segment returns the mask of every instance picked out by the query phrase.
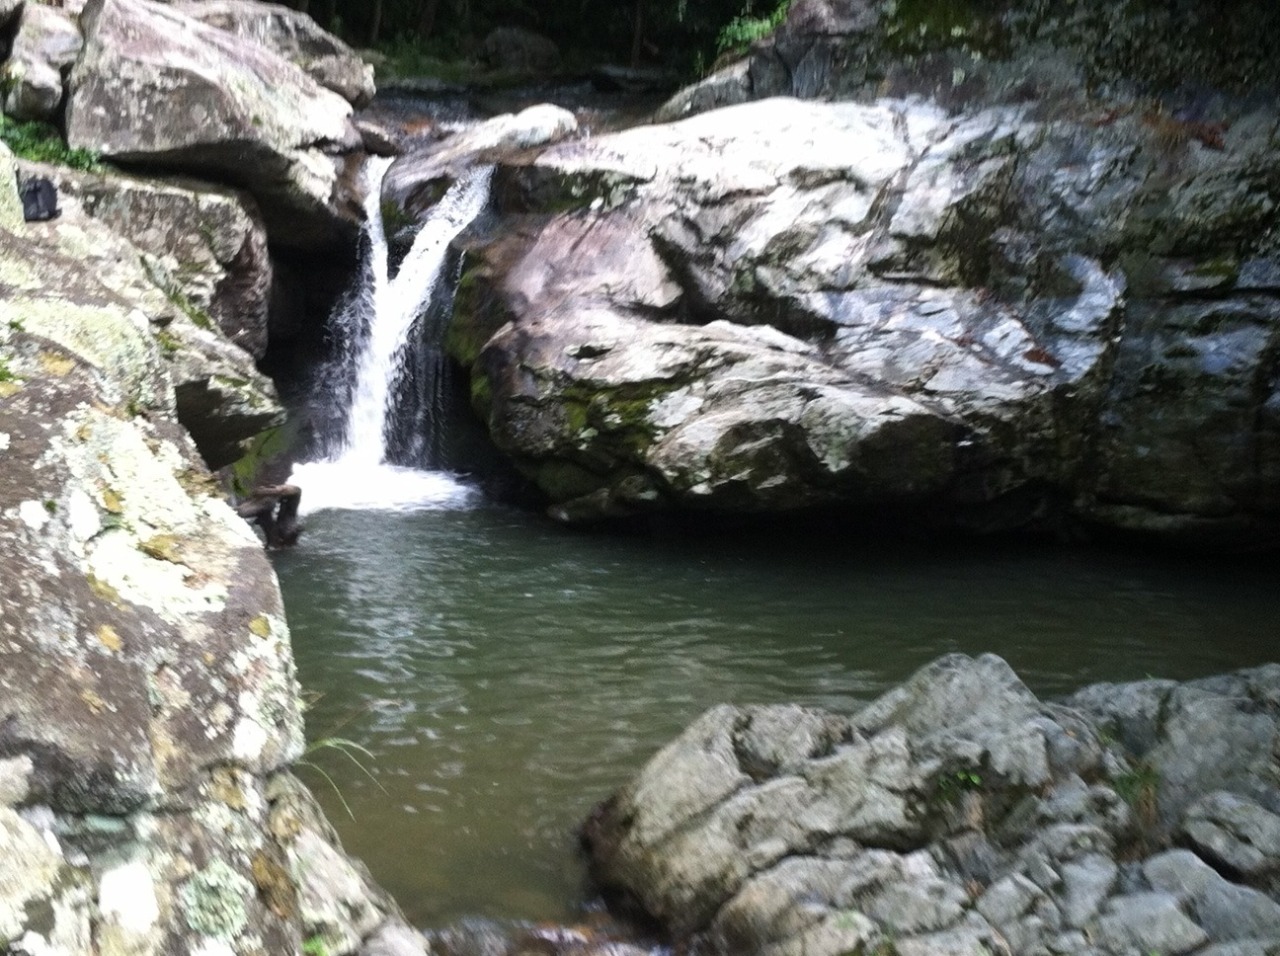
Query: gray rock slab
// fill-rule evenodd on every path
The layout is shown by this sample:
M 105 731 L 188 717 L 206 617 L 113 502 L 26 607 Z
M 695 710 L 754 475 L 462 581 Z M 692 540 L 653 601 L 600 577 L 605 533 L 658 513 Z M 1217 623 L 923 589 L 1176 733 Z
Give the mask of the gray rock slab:
M 1214 941 L 1261 939 L 1280 942 L 1280 903 L 1257 890 L 1228 881 L 1195 854 L 1185 850 L 1174 850 L 1150 859 L 1144 864 L 1143 871 L 1151 885 L 1162 891 L 1175 894 L 1190 905 L 1198 921 Z
M 1248 879 L 1280 873 L 1280 816 L 1265 809 L 1252 800 L 1226 791 L 1217 791 L 1198 799 L 1187 808 L 1180 826 L 1181 834 L 1203 856 L 1215 860 Z
M 1197 949 L 1209 941 L 1205 931 L 1183 912 L 1173 894 L 1153 892 L 1127 895 L 1115 898 L 1109 902 L 1097 925 L 1098 936 L 1104 946 L 1116 952 L 1155 952 L 1171 954 L 1181 954 Z

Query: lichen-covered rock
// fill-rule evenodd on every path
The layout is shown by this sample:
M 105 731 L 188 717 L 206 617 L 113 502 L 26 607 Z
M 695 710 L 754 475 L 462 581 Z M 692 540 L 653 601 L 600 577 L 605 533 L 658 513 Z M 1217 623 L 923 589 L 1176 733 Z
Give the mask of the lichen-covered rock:
M 27 2 L 22 8 L 20 24 L 7 60 L 0 67 L 0 90 L 4 91 L 2 112 L 21 120 L 49 120 L 55 117 L 62 103 L 64 92 L 63 78 L 70 69 L 82 47 L 82 39 L 78 25 L 70 12 L 56 7 Z
M 265 227 L 253 199 L 241 192 L 191 180 L 144 179 L 115 172 L 83 172 L 66 167 L 23 162 L 23 174 L 47 177 L 56 185 L 65 205 L 69 198 L 77 210 L 106 226 L 150 257 L 155 278 L 185 314 L 204 327 L 217 326 L 228 341 L 261 360 L 268 345 L 268 312 L 273 274 Z
M 1161 813 L 1186 788 L 1176 752 L 1182 738 L 1174 713 L 1156 713 L 1147 750 L 1126 748 L 1118 731 L 1125 703 L 1094 713 L 1089 702 L 1143 701 L 1143 694 L 1105 685 L 1087 689 L 1063 705 L 1039 702 L 1000 658 L 951 655 L 847 718 L 793 707 L 718 707 L 705 714 L 594 814 L 584 830 L 595 874 L 607 888 L 622 892 L 698 952 L 742 954 L 937 953 L 1182 953 L 1248 942 L 1260 954 L 1280 948 L 1280 905 L 1276 889 L 1229 865 L 1220 873 L 1192 851 L 1168 849 L 1181 834 L 1199 833 L 1215 864 L 1258 837 L 1251 875 L 1274 871 L 1277 855 L 1264 849 L 1280 787 L 1275 766 L 1223 747 L 1209 754 L 1224 790 L 1204 793 L 1174 826 Z M 1280 665 L 1167 688 L 1168 694 L 1215 695 L 1221 701 L 1201 733 L 1253 722 L 1261 746 L 1280 746 Z M 1206 835 L 1206 822 L 1237 835 L 1234 841 Z
M 282 423 L 284 416 L 272 383 L 255 368 L 251 356 L 230 340 L 200 303 L 208 299 L 233 321 L 240 316 L 228 313 L 242 301 L 248 321 L 256 314 L 265 324 L 268 264 L 259 245 L 265 241 L 233 194 L 173 185 L 151 187 L 129 177 L 81 174 L 51 167 L 22 164 L 28 174 L 48 175 L 62 186 L 62 215 L 54 225 L 31 224 L 37 246 L 41 237 L 56 236 L 59 249 L 29 275 L 25 287 L 47 293 L 58 274 L 77 284 L 76 263 L 61 259 L 69 252 L 83 269 L 91 269 L 103 286 L 126 296 L 147 315 L 146 331 L 158 346 L 176 402 L 176 413 L 210 468 L 221 468 L 242 456 L 241 442 Z M 242 249 L 225 265 L 216 260 L 220 249 L 225 256 L 239 239 Z M 264 340 L 266 327 L 258 327 L 247 340 Z M 182 219 L 166 219 L 165 210 L 184 214 Z M 37 306 L 30 302 L 21 307 L 34 317 Z M 25 325 L 51 335 L 48 325 Z M 264 259 L 255 264 L 252 251 L 261 251 Z M 240 254 L 247 248 L 252 252 L 247 263 Z M 245 326 L 231 326 L 243 335 Z
M 180 420 L 181 392 L 202 360 L 230 375 L 253 376 L 251 357 L 211 328 L 201 330 L 177 307 L 121 231 L 84 213 L 80 193 L 71 191 L 60 218 L 43 224 L 0 221 L 0 554 L 0 952 L 19 954 L 223 954 L 298 953 L 307 934 L 320 932 L 298 903 L 301 894 L 326 892 L 325 873 L 303 873 L 290 855 L 301 838 L 316 856 L 342 860 L 317 809 L 293 829 L 276 826 L 280 788 L 288 786 L 296 804 L 311 798 L 285 772 L 303 748 L 300 705 L 280 593 L 259 541 L 223 499 Z M 343 881 L 341 910 L 328 914 L 337 953 L 354 952 L 366 931 L 403 925 L 392 903 L 370 883 Z M 14 178 L 3 175 L 0 191 L 10 209 Z M 0 150 L 0 175 L 11 165 L 7 152 Z
M 11 152 L 5 144 L 0 143 L 0 177 L 6 184 L 4 188 L 0 188 L 0 228 L 4 228 L 14 234 L 20 234 L 24 227 L 24 218 L 22 204 L 16 188 L 12 188 L 7 184 L 16 183 L 17 163 Z
M 81 17 L 86 46 L 72 73 L 66 120 L 68 142 L 121 162 L 190 173 L 248 189 L 261 207 L 272 242 L 286 248 L 305 249 L 353 240 L 358 211 L 347 193 L 343 173 L 347 154 L 359 149 L 360 139 L 351 122 L 351 105 L 266 47 L 194 20 L 172 8 L 145 0 L 90 0 Z
M 338 94 L 358 109 L 368 105 L 375 93 L 374 70 L 343 42 L 320 28 L 309 15 L 280 5 L 249 0 L 179 0 L 173 5 L 183 13 L 202 22 L 267 47 L 302 69 L 322 86 Z

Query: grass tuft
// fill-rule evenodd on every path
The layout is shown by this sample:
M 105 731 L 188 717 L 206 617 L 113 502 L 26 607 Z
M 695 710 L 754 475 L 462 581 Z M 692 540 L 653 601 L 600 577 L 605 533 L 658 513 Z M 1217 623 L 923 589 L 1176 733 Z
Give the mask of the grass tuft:
M 41 122 L 20 122 L 0 114 L 0 138 L 17 156 L 32 161 L 67 166 L 84 171 L 97 172 L 104 168 L 100 155 L 89 150 L 69 148 L 56 128 L 49 124 Z

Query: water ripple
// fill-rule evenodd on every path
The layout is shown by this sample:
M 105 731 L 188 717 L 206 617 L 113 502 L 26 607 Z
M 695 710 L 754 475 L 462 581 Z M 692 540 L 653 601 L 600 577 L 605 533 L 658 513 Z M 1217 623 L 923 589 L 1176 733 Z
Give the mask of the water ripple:
M 357 819 L 353 824 L 316 779 L 349 848 L 363 857 L 419 924 L 444 926 L 468 914 L 503 919 L 574 919 L 584 906 L 573 828 L 656 749 L 712 704 L 792 701 L 849 711 L 940 653 L 997 651 L 1040 693 L 1061 693 L 1089 680 L 1167 676 L 1183 678 L 1273 657 L 1280 612 L 1272 570 L 1050 550 L 866 552 L 767 542 L 767 546 L 569 534 L 533 518 L 483 506 L 397 514 L 337 510 L 315 515 L 298 550 L 278 557 L 302 684 L 320 697 L 307 716 L 311 737 L 344 736 L 370 749 L 380 789 L 330 753 L 315 758 L 338 782 Z

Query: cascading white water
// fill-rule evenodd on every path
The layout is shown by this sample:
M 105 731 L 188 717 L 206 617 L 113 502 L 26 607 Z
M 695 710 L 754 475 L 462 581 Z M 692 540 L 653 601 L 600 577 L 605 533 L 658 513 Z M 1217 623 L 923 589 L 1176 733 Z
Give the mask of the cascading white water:
M 475 167 L 457 181 L 431 211 L 394 278 L 390 276 L 380 197 L 382 180 L 391 160 L 371 157 L 365 168 L 366 234 L 369 240 L 368 259 L 360 273 L 366 286 L 354 298 L 348 320 L 360 327 L 351 338 L 358 353 L 352 357 L 355 371 L 352 396 L 338 450 L 324 461 L 297 464 L 290 481 L 303 489 L 302 502 L 304 512 L 330 508 L 379 508 L 402 509 L 457 506 L 470 497 L 472 491 L 448 475 L 387 464 L 388 432 L 394 410 L 394 388 L 406 354 L 410 332 L 440 287 L 450 242 L 481 213 L 488 201 L 492 167 Z

